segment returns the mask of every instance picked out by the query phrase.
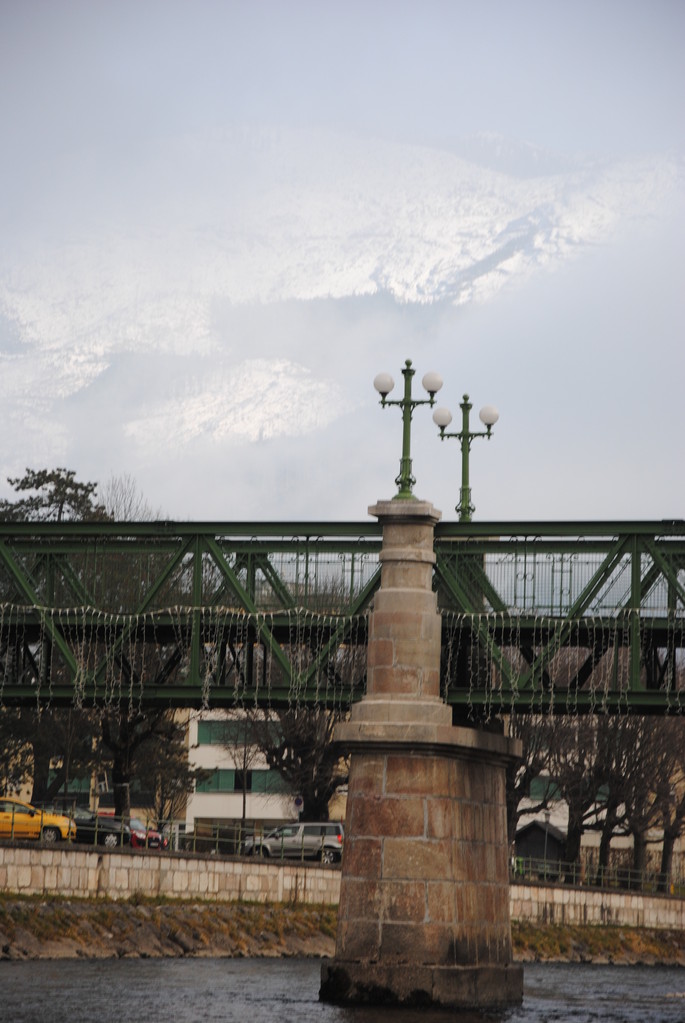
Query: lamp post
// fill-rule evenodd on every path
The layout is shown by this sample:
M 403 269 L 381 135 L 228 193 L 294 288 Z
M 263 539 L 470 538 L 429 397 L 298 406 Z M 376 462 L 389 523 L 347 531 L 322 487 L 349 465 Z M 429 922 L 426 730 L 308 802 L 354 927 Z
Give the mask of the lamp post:
M 394 386 L 393 378 L 387 373 L 379 373 L 372 383 L 381 396 L 381 407 L 396 406 L 402 409 L 403 429 L 403 440 L 399 474 L 395 481 L 399 489 L 394 499 L 413 499 L 412 487 L 416 481 L 412 474 L 412 465 L 410 453 L 411 435 L 411 419 L 415 407 L 426 404 L 433 406 L 435 402 L 435 395 L 443 385 L 442 378 L 435 372 L 426 373 L 422 379 L 422 385 L 429 395 L 429 399 L 412 399 L 412 378 L 415 373 L 410 360 L 406 360 L 402 373 L 404 378 L 404 397 L 398 400 L 388 400 L 387 396 L 392 390 Z
M 475 508 L 471 502 L 471 491 L 469 481 L 469 458 L 471 443 L 475 437 L 484 437 L 489 440 L 492 433 L 492 428 L 499 418 L 499 413 L 493 405 L 486 405 L 480 410 L 479 417 L 486 428 L 484 431 L 471 431 L 469 425 L 469 417 L 472 406 L 466 393 L 460 406 L 462 413 L 462 430 L 457 433 L 449 433 L 445 430 L 452 420 L 452 415 L 447 408 L 441 407 L 436 409 L 432 418 L 440 430 L 440 439 L 455 438 L 459 440 L 461 445 L 462 467 L 460 498 L 455 510 L 459 513 L 459 522 L 470 522 Z

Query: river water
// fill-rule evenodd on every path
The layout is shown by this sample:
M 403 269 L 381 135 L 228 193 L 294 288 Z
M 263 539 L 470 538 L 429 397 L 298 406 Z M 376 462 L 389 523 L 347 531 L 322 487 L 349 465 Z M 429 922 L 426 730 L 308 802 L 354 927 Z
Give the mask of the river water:
M 320 964 L 318 960 L 274 959 L 124 959 L 0 962 L 0 1020 L 16 1023 L 197 1023 L 365 1023 L 444 1023 L 447 1019 L 464 1023 L 484 1019 L 507 1023 L 679 1023 L 685 1022 L 685 968 L 539 964 L 524 967 L 524 1005 L 496 1016 L 405 1010 L 336 1007 L 318 1001 Z

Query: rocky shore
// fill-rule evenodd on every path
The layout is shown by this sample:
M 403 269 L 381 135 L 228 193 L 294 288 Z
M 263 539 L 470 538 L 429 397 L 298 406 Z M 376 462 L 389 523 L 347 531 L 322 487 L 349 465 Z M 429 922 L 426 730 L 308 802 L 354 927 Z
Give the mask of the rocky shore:
M 336 907 L 267 905 L 255 903 L 227 903 L 138 900 L 133 901 L 26 899 L 0 898 L 0 959 L 139 957 L 143 958 L 197 956 L 213 957 L 268 956 L 325 956 L 333 953 L 335 941 Z
M 19 960 L 49 958 L 193 957 L 330 956 L 335 951 L 336 907 L 168 901 L 144 900 L 120 901 L 26 898 L 0 897 L 0 960 Z M 515 923 L 511 926 L 515 957 L 519 962 L 546 961 L 685 965 L 685 932 L 615 927 L 569 927 Z

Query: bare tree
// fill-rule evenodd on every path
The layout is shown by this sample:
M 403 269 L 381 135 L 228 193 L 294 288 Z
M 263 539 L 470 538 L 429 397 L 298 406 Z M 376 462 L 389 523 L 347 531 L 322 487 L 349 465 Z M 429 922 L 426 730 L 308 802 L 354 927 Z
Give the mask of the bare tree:
M 328 803 L 338 787 L 347 782 L 348 766 L 332 743 L 335 724 L 342 718 L 342 712 L 315 705 L 294 707 L 280 710 L 267 710 L 261 720 L 255 718 L 255 736 L 269 767 L 277 771 L 292 792 L 303 798 L 303 819 L 310 821 L 328 821 Z
M 151 741 L 164 727 L 164 720 L 168 710 L 160 708 L 150 712 L 122 710 L 111 710 L 102 714 L 101 723 L 103 743 L 110 756 L 114 797 L 114 811 L 116 816 L 129 818 L 131 810 L 131 785 L 136 773 L 136 761 L 142 757 L 141 751 L 143 747 L 150 749 Z
M 134 754 L 134 776 L 142 791 L 151 795 L 151 804 L 146 807 L 149 819 L 155 818 L 160 829 L 166 823 L 180 817 L 185 811 L 187 797 L 194 789 L 197 782 L 205 780 L 210 772 L 200 768 L 192 768 L 189 763 L 186 740 L 187 722 L 173 711 L 167 711 L 159 721 L 152 735 L 138 747 Z
M 521 807 L 522 801 L 530 796 L 531 783 L 547 773 L 551 747 L 554 737 L 554 723 L 552 719 L 533 715 L 521 715 L 514 713 L 509 716 L 508 729 L 510 737 L 519 739 L 522 743 L 522 760 L 507 767 L 507 787 L 506 792 L 508 837 L 510 843 L 514 841 L 520 817 L 524 814 L 535 814 L 546 809 L 550 804 L 551 787 L 547 785 L 540 799 L 535 803 Z
M 101 490 L 103 503 L 109 517 L 116 521 L 138 522 L 159 520 L 164 517 L 160 509 L 154 510 L 139 490 L 135 480 L 130 474 L 126 473 L 119 476 L 112 476 Z
M 674 846 L 676 841 L 685 832 L 685 723 L 682 718 L 661 721 L 661 740 L 671 752 L 673 760 L 670 776 L 661 778 L 657 784 L 656 801 L 658 818 L 663 830 L 663 839 L 659 878 L 659 890 L 666 891 L 671 879 Z
M 600 835 L 597 869 L 597 879 L 600 884 L 609 864 L 612 838 L 618 833 L 625 833 L 626 817 L 626 800 L 629 774 L 628 770 L 631 753 L 631 739 L 625 727 L 627 719 L 619 715 L 611 717 L 601 717 L 595 720 L 598 746 L 598 758 L 601 769 L 600 778 L 601 784 L 598 793 L 598 812 L 590 827 L 599 831 Z
M 598 793 L 601 785 L 603 767 L 596 725 L 593 719 L 588 717 L 563 717 L 554 720 L 554 737 L 549 764 L 550 775 L 556 786 L 560 797 L 566 802 L 568 809 L 568 826 L 564 852 L 564 861 L 572 867 L 566 878 L 573 882 L 579 862 L 582 836 L 588 824 L 595 817 Z
M 629 719 L 629 744 L 632 750 L 629 762 L 626 801 L 626 829 L 633 839 L 633 870 L 641 875 L 647 868 L 647 851 L 650 829 L 659 827 L 663 828 L 662 865 L 661 873 L 666 877 L 670 874 L 673 844 L 685 827 L 685 795 L 682 790 L 685 764 L 685 737 L 682 720 L 644 717 Z

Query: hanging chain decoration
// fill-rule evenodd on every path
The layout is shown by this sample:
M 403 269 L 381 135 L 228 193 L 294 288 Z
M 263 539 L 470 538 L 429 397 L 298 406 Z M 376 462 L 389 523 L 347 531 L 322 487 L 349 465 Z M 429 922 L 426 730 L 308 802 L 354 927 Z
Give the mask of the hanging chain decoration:
M 0 604 L 0 704 L 15 701 L 18 688 L 28 688 L 31 701 L 41 706 L 68 702 L 77 707 L 122 705 L 134 712 L 155 701 L 206 708 L 217 705 L 295 707 L 307 703 L 343 709 L 364 694 L 368 614 L 340 615 L 303 609 L 252 613 L 228 607 L 196 608 L 181 605 L 133 615 L 88 607 L 32 608 L 5 603 Z M 585 615 L 573 619 L 492 611 L 471 613 L 443 610 L 442 670 L 443 694 L 449 703 L 462 705 L 467 715 L 484 721 L 515 710 L 541 714 L 562 710 L 568 714 L 626 711 L 655 703 L 667 712 L 682 713 L 685 703 L 685 617 L 674 612 L 662 621 L 658 633 L 649 632 L 648 623 L 630 608 L 620 615 Z
M 517 711 L 540 715 L 561 711 L 567 714 L 625 712 L 655 705 L 665 712 L 681 713 L 685 705 L 685 660 L 682 655 L 685 638 L 685 618 L 671 615 L 659 639 L 660 646 L 652 650 L 652 664 L 644 656 L 650 648 L 647 626 L 640 620 L 636 638 L 631 616 L 581 617 L 573 620 L 537 615 L 530 619 L 498 612 L 471 613 L 443 611 L 443 647 L 442 666 L 443 694 L 449 703 L 463 706 L 468 717 L 482 721 Z M 631 658 L 631 641 L 636 643 L 639 658 L 638 673 Z M 669 650 L 676 663 L 668 662 Z
M 183 703 L 207 708 L 213 705 L 268 706 L 276 702 L 295 707 L 306 702 L 342 707 L 363 694 L 366 668 L 367 613 L 343 616 L 290 608 L 283 613 L 251 612 L 222 607 L 195 608 L 181 605 L 132 615 L 91 608 L 33 608 L 29 617 L 26 607 L 0 603 L 0 703 L 16 697 L 16 689 L 29 684 L 31 696 L 38 704 L 72 703 L 74 707 L 122 705 L 135 712 L 150 702 Z

